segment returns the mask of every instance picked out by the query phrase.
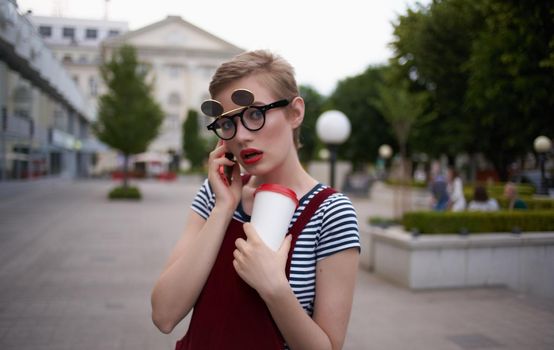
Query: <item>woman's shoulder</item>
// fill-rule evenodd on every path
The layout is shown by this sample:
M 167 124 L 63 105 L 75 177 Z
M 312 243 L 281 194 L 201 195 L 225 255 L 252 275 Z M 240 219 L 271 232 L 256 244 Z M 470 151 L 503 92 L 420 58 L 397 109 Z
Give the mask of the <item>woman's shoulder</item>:
M 355 248 L 360 249 L 360 244 L 358 220 L 355 209 L 350 199 L 344 194 L 340 192 L 334 192 L 325 199 L 319 207 L 314 217 L 319 218 L 320 231 L 317 235 L 317 246 L 316 253 L 318 261 L 328 256 L 349 248 Z M 329 187 L 323 185 L 321 190 Z
M 344 194 L 322 183 L 319 183 L 299 201 L 302 203 L 305 199 L 311 200 L 318 194 L 324 190 L 331 189 L 331 191 L 327 193 L 327 197 L 323 199 L 323 200 L 319 206 L 319 209 L 327 210 L 334 207 L 347 205 L 352 206 L 351 200 Z
M 324 220 L 328 220 L 334 218 L 345 215 L 353 217 L 357 220 L 357 217 L 355 209 L 349 197 L 341 192 L 337 191 L 332 192 L 329 196 L 323 200 L 318 209 L 319 213 L 324 216 Z M 320 191 L 330 187 L 325 185 L 322 185 Z

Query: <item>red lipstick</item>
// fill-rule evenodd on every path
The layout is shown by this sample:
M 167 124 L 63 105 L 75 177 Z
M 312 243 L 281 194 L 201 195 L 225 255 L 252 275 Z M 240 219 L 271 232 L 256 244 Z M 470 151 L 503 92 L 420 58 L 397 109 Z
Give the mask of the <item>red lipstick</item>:
M 240 152 L 240 156 L 244 163 L 244 164 L 248 165 L 253 164 L 259 161 L 263 158 L 263 152 L 260 150 L 252 148 L 248 148 L 246 149 L 245 149 Z

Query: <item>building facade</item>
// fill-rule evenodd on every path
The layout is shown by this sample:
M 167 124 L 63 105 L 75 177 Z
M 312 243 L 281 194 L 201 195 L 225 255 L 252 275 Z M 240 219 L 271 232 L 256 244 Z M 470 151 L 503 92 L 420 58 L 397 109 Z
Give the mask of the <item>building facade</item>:
M 147 152 L 136 157 L 137 161 L 146 161 L 167 163 L 176 155 L 182 158 L 182 125 L 190 109 L 198 110 L 203 99 L 209 98 L 207 89 L 212 75 L 219 64 L 243 51 L 239 48 L 193 25 L 177 16 L 170 16 L 160 21 L 130 32 L 126 22 L 114 21 L 31 16 L 32 21 L 41 37 L 65 68 L 81 92 L 95 120 L 96 118 L 98 97 L 107 91 L 100 76 L 100 65 L 110 59 L 114 50 L 124 45 L 135 46 L 140 62 L 150 69 L 149 79 L 154 82 L 152 93 L 166 114 L 158 137 L 152 142 Z M 112 152 L 100 152 L 95 172 L 105 172 L 117 167 L 117 159 Z
M 94 119 L 96 120 L 98 96 L 104 92 L 99 69 L 102 62 L 101 49 L 101 44 L 104 40 L 118 36 L 128 31 L 128 22 L 101 20 L 68 18 L 62 17 L 30 16 L 31 20 L 42 39 L 68 72 L 78 87 L 91 111 Z
M 87 175 L 93 161 L 94 143 L 90 136 L 90 126 L 93 119 L 93 112 L 70 75 L 46 45 L 26 14 L 19 13 L 16 0 L 0 0 L 0 180 L 31 178 L 52 175 L 70 177 Z
M 165 118 L 159 135 L 149 148 L 150 153 L 163 154 L 174 154 L 182 155 L 182 124 L 185 120 L 189 110 L 198 110 L 202 101 L 209 98 L 208 88 L 210 80 L 216 69 L 221 63 L 244 51 L 243 50 L 197 27 L 177 16 L 170 16 L 160 21 L 134 31 L 130 31 L 120 36 L 107 39 L 103 43 L 103 54 L 104 60 L 108 60 L 115 49 L 125 44 L 135 46 L 140 61 L 148 66 L 154 82 L 153 94 L 165 112 Z

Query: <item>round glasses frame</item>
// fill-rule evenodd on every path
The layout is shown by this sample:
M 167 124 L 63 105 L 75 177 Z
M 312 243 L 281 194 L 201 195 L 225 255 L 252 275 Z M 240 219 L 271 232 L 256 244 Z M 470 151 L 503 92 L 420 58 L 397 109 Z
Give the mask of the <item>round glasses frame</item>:
M 229 140 L 233 138 L 236 134 L 237 130 L 237 124 L 234 118 L 239 117 L 242 125 L 249 131 L 257 131 L 263 128 L 265 124 L 266 114 L 267 111 L 276 108 L 288 106 L 287 105 L 291 102 L 287 99 L 283 99 L 266 105 L 260 106 L 253 105 L 251 106 L 242 107 L 230 111 L 217 118 L 216 120 L 207 126 L 207 129 L 213 131 L 216 135 L 218 137 L 223 140 Z M 255 109 L 262 113 L 262 121 L 260 126 L 255 128 L 249 127 L 247 122 L 245 122 L 244 117 L 244 113 L 250 109 Z M 227 136 L 223 135 L 221 131 L 217 131 L 221 129 L 221 124 L 223 119 L 229 120 L 234 127 L 231 136 Z M 234 112 L 238 111 L 237 113 L 229 115 L 229 114 Z

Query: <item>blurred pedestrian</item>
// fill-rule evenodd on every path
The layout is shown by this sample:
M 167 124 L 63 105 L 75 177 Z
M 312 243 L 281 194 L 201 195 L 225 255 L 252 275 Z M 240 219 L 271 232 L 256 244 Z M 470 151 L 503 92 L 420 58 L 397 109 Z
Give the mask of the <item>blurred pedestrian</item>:
M 466 202 L 463 190 L 463 183 L 457 171 L 453 168 L 449 168 L 447 174 L 449 201 L 448 208 L 452 211 L 456 212 L 460 211 L 464 211 L 466 208 Z
M 444 211 L 448 208 L 449 198 L 446 179 L 442 172 L 440 167 L 440 163 L 437 162 L 432 165 L 431 176 L 430 191 L 432 195 L 432 209 L 436 211 Z
M 468 206 L 468 211 L 498 211 L 499 207 L 498 202 L 493 198 L 489 198 L 485 185 L 479 184 L 475 186 L 473 198 L 470 202 Z
M 518 197 L 518 193 L 516 185 L 513 183 L 509 182 L 505 184 L 504 191 L 504 196 L 508 201 L 508 210 L 522 210 L 529 209 L 527 205 L 523 200 Z

